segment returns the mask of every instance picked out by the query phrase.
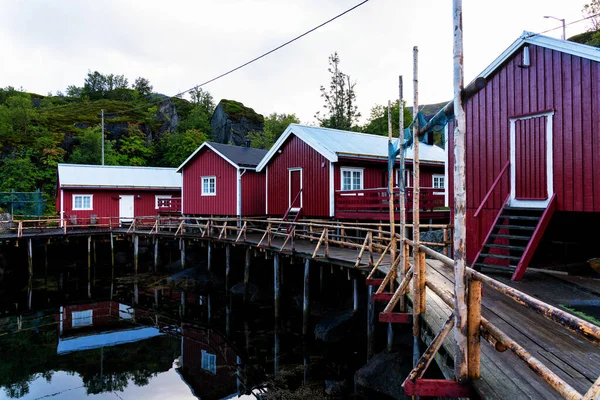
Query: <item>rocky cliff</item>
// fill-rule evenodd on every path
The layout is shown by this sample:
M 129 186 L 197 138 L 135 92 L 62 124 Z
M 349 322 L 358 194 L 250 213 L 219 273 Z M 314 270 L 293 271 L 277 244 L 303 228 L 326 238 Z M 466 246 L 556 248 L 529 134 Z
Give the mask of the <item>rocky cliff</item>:
M 219 103 L 214 112 L 210 122 L 211 124 L 213 141 L 226 144 L 244 145 L 249 132 L 261 132 L 264 128 L 264 117 L 253 110 L 236 101 L 223 99 Z

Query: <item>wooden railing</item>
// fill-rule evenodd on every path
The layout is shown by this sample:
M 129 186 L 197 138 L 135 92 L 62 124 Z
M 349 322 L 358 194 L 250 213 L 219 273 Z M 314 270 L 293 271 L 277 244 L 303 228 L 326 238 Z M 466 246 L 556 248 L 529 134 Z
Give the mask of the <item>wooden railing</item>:
M 481 202 L 474 214 L 475 219 L 479 214 L 487 202 L 494 191 L 497 185 L 500 183 L 501 179 L 507 170 L 510 165 L 510 161 L 507 161 L 492 184 L 488 191 Z
M 353 190 L 345 191 L 339 190 L 335 192 L 335 215 L 339 218 L 355 218 L 378 219 L 385 219 L 389 212 L 389 196 L 387 188 L 372 188 L 374 189 Z M 419 209 L 425 211 L 432 211 L 444 206 L 445 202 L 445 189 L 429 188 L 421 188 L 419 200 L 420 205 Z M 413 188 L 407 188 L 405 193 L 406 197 L 406 210 L 410 212 L 413 208 Z M 394 197 L 402 195 L 397 187 L 394 191 Z M 395 212 L 400 212 L 397 206 Z
M 161 214 L 176 214 L 181 213 L 182 209 L 182 198 L 157 198 L 158 206 L 158 212 Z

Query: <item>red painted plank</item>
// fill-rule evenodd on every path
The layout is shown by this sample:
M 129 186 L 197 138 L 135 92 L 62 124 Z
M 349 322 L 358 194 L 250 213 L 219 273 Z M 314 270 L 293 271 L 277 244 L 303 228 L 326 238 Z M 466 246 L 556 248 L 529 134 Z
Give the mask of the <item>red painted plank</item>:
M 366 283 L 367 286 L 379 286 L 383 283 L 384 279 L 366 279 L 365 283 Z
M 372 299 L 375 301 L 389 302 L 392 298 L 393 297 L 393 293 L 389 293 L 386 292 L 382 293 L 376 293 L 372 295 Z
M 473 394 L 471 386 L 461 385 L 456 382 L 451 380 L 431 379 L 416 379 L 415 383 L 407 379 L 403 384 L 404 393 L 409 396 L 433 397 L 469 398 Z
M 548 207 L 544 212 L 532 236 L 512 277 L 511 280 L 520 280 L 523 276 L 534 254 L 553 215 L 556 210 L 556 196 L 552 195 Z
M 600 137 L 597 135 L 593 136 L 593 130 L 589 130 L 592 137 L 592 154 L 597 155 L 589 160 L 593 170 L 593 180 L 587 183 L 593 186 L 593 208 L 595 212 L 600 212 L 600 157 L 597 156 L 600 154 Z M 592 67 L 590 88 L 591 106 L 589 114 L 592 118 L 592 126 L 596 127 L 600 126 L 600 63 L 593 63 Z
M 590 212 L 594 211 L 594 198 L 593 163 L 594 158 L 593 145 L 593 141 L 594 131 L 592 123 L 593 107 L 592 99 L 593 93 L 591 73 L 592 63 L 590 60 L 582 59 L 581 70 L 582 99 L 581 103 L 582 133 L 583 152 L 582 156 L 583 180 L 582 190 L 583 202 L 584 207 L 583 211 Z
M 409 313 L 383 313 L 383 312 L 379 314 L 379 322 L 386 323 L 393 323 L 412 324 L 413 319 L 413 315 Z
M 571 71 L 572 77 L 572 118 L 573 162 L 573 167 L 574 211 L 584 211 L 583 196 L 584 187 L 583 170 L 583 165 L 584 161 L 583 154 L 582 110 L 582 91 L 585 91 L 582 87 L 581 64 L 583 60 L 579 57 L 572 57 Z

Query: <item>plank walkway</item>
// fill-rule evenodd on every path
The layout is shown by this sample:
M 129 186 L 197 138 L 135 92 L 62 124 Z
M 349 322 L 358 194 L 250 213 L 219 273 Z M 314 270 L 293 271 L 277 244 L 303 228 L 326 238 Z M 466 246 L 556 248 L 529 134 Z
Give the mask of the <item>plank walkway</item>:
M 600 348 L 588 342 L 547 319 L 484 285 L 482 305 L 482 315 L 499 328 L 581 393 L 585 393 L 600 374 Z M 532 371 L 528 366 L 509 350 L 499 353 L 482 338 L 481 345 L 481 378 L 472 384 L 482 399 L 561 399 L 560 395 Z M 492 275 L 495 279 L 538 298 L 546 303 L 558 306 L 576 300 L 600 302 L 600 287 L 598 280 L 570 277 L 557 277 L 542 273 L 530 273 L 520 282 L 511 282 L 508 275 Z M 422 320 L 435 336 L 452 311 L 432 290 L 427 290 L 426 312 Z M 450 293 L 453 293 L 453 270 L 439 261 L 427 259 L 427 280 Z M 329 246 L 329 257 L 324 257 L 325 246 L 323 245 L 316 260 L 353 268 L 359 253 L 358 249 Z M 317 240 L 295 239 L 293 256 L 312 259 Z M 230 233 L 219 241 L 226 244 L 256 246 L 263 236 L 258 233 L 247 233 L 245 242 L 235 243 L 237 235 Z M 137 229 L 136 234 L 173 238 L 175 232 L 162 231 L 157 234 L 151 234 L 149 229 Z M 274 237 L 270 246 L 260 246 L 266 249 L 280 252 L 284 237 Z M 62 235 L 61 229 L 53 229 L 22 237 Z M 444 343 L 443 348 L 448 355 L 454 355 L 454 346 L 451 336 Z M 370 272 L 369 255 L 366 251 L 358 268 Z M 83 229 L 68 235 L 100 234 L 103 230 Z M 198 239 L 200 234 L 188 231 L 180 233 L 177 237 Z M 384 273 L 389 269 L 390 259 L 386 254 L 379 269 Z M 118 234 L 126 234 L 127 230 L 120 228 L 111 230 Z M 218 232 L 209 238 L 217 242 Z M 374 260 L 378 260 L 379 254 L 373 253 Z M 287 249 L 291 250 L 289 243 Z

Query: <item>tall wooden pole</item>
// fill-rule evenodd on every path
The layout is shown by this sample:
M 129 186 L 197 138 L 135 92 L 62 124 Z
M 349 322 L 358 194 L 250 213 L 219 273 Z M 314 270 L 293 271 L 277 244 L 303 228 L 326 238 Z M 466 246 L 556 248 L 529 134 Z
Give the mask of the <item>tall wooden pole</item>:
M 396 257 L 397 246 L 395 234 L 395 226 L 394 203 L 393 197 L 394 185 L 394 176 L 395 155 L 393 160 L 388 161 L 388 164 L 392 163 L 390 169 L 388 165 L 388 181 L 389 203 L 390 232 L 391 236 L 390 249 L 391 265 L 393 265 Z M 391 145 L 393 139 L 392 122 L 391 107 L 391 103 L 388 99 L 388 140 Z M 395 278 L 395 272 L 394 270 L 390 272 L 392 275 L 390 281 Z
M 468 357 L 466 285 L 465 267 L 466 263 L 466 206 L 465 149 L 466 118 L 463 107 L 461 93 L 464 87 L 463 62 L 462 0 L 453 0 L 453 15 L 454 37 L 453 53 L 454 65 L 454 102 L 455 124 L 453 137 L 454 141 L 454 283 L 455 300 L 454 305 L 454 312 L 455 322 L 454 327 L 455 343 L 455 378 L 460 383 L 466 382 L 468 378 L 468 372 L 467 361 Z
M 401 249 L 400 254 L 401 260 L 400 265 L 402 266 L 401 273 L 403 279 L 406 273 L 404 258 L 405 256 L 404 245 L 404 241 L 406 237 L 406 208 L 405 201 L 406 197 L 405 192 L 405 165 L 404 146 L 405 142 L 404 131 L 404 113 L 403 90 L 403 77 L 399 75 L 399 136 L 400 140 L 399 165 L 399 177 L 398 181 L 399 191 L 399 209 L 400 247 Z M 400 304 L 401 312 L 405 312 L 406 308 L 404 296 L 401 297 Z

